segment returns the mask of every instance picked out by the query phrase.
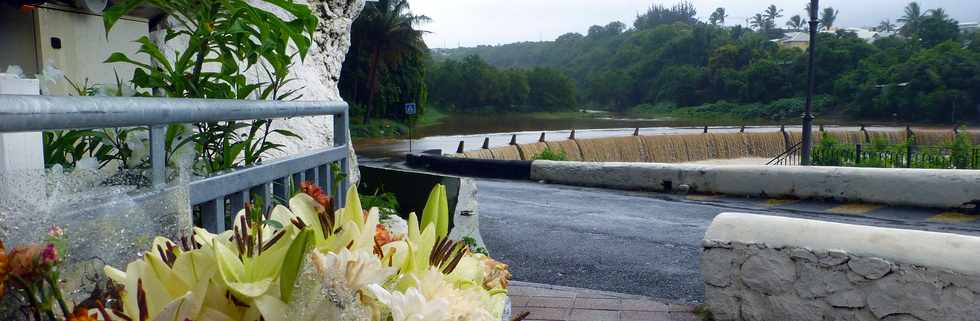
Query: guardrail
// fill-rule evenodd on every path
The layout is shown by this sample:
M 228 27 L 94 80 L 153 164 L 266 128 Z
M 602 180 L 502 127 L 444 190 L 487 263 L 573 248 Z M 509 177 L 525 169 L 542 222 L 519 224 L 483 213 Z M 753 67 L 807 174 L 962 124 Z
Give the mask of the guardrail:
M 252 195 L 258 195 L 267 200 L 287 197 L 289 181 L 298 186 L 300 182 L 310 180 L 328 191 L 335 191 L 336 206 L 343 207 L 347 182 L 341 181 L 339 186 L 333 186 L 332 164 L 337 162 L 343 174 L 347 171 L 348 159 L 347 132 L 349 118 L 347 102 L 226 100 L 152 98 L 136 97 L 75 97 L 0 95 L 0 133 L 52 130 L 147 126 L 150 130 L 151 181 L 155 189 L 166 189 L 165 138 L 167 125 L 175 123 L 211 122 L 333 115 L 334 129 L 334 146 L 278 160 L 193 180 L 189 183 L 190 204 L 200 215 L 200 225 L 212 232 L 224 231 L 229 217 L 244 207 Z
M 820 166 L 865 167 L 900 168 L 966 169 L 980 169 L 980 147 L 972 147 L 957 154 L 952 148 L 945 146 L 896 144 L 876 146 L 872 144 L 838 144 L 828 149 L 818 145 L 812 149 L 813 165 Z M 771 160 L 765 165 L 800 165 L 801 153 L 800 142 Z

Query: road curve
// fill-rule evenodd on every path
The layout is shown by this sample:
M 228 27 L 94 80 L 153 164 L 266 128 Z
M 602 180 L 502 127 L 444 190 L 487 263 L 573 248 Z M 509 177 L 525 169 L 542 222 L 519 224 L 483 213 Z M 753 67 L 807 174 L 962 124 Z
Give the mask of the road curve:
M 980 234 L 980 223 L 958 226 L 924 221 L 933 210 L 903 209 L 881 209 L 867 215 L 847 215 L 831 214 L 821 210 L 841 204 L 804 202 L 785 208 L 758 206 L 766 200 L 732 198 L 705 202 L 672 195 L 543 184 L 519 181 L 478 180 L 481 233 L 492 255 L 510 265 L 516 280 L 643 295 L 679 303 L 695 303 L 703 301 L 703 286 L 698 264 L 702 237 L 712 219 L 719 213 L 734 211 L 807 218 L 856 224 L 943 231 L 966 234 Z

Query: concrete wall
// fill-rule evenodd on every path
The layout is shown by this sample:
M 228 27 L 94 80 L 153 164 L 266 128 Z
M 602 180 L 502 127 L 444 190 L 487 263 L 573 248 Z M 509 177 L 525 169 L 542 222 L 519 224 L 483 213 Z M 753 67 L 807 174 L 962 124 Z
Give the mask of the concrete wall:
M 595 163 L 573 162 L 535 161 L 531 164 L 531 179 L 571 185 L 596 186 L 615 188 L 664 191 L 665 181 L 673 188 L 683 184 L 689 185 L 691 191 L 746 196 L 814 198 L 926 207 L 953 208 L 980 201 L 980 171 L 965 170 L 894 169 L 830 167 L 764 166 L 723 166 L 645 163 Z
M 980 320 L 980 271 L 975 270 L 980 264 L 980 238 L 951 234 L 872 227 L 758 215 L 725 213 L 717 216 L 705 236 L 701 267 L 705 282 L 706 303 L 716 320 L 936 320 Z

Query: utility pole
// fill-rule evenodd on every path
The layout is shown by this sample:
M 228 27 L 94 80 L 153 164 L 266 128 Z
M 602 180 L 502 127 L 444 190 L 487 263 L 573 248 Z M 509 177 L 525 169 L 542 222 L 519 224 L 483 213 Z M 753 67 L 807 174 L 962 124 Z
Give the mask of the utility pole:
M 818 28 L 818 19 L 817 14 L 819 10 L 819 0 L 811 0 L 810 12 L 809 13 L 810 19 L 809 24 L 810 28 L 809 32 L 810 36 L 808 51 L 808 86 L 805 104 L 805 109 L 802 117 L 803 121 L 802 128 L 802 151 L 801 164 L 805 166 L 811 165 L 812 125 L 814 117 L 812 114 L 812 97 L 814 93 L 815 82 L 814 59 Z

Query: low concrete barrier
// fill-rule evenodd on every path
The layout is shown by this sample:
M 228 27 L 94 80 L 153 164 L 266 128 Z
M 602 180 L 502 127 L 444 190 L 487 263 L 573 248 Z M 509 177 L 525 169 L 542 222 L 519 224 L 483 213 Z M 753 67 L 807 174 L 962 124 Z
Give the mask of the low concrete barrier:
M 439 155 L 423 154 L 408 154 L 406 157 L 406 162 L 409 167 L 420 168 L 437 172 L 458 175 L 476 177 L 510 179 L 520 179 L 525 180 L 529 178 L 532 161 L 510 160 L 476 159 L 457 157 L 448 157 Z
M 531 166 L 530 179 L 564 184 L 642 190 L 667 191 L 680 185 L 688 185 L 691 191 L 746 196 L 814 198 L 924 207 L 955 208 L 980 203 L 980 171 L 966 170 L 850 168 L 841 167 L 755 166 L 726 166 L 643 163 L 601 163 L 534 161 Z
M 980 238 L 952 234 L 873 227 L 759 215 L 726 213 L 717 216 L 705 234 L 701 268 L 705 283 L 705 297 L 708 308 L 719 321 L 742 320 L 972 320 L 980 320 L 980 255 Z

